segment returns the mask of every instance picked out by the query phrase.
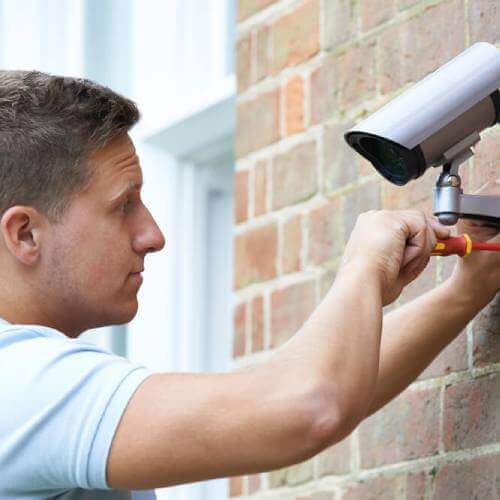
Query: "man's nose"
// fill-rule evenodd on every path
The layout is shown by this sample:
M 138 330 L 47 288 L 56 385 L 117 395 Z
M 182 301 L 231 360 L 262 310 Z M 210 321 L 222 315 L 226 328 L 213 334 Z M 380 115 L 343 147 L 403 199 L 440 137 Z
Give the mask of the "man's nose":
M 163 249 L 165 245 L 165 237 L 151 214 L 146 208 L 146 221 L 141 232 L 134 237 L 134 250 L 138 253 L 150 253 L 159 251 Z

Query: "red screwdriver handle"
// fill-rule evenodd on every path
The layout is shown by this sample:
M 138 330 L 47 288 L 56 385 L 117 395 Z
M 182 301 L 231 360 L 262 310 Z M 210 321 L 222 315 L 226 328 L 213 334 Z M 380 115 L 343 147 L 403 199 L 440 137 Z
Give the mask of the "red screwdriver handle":
M 464 234 L 456 237 L 451 237 L 445 240 L 438 240 L 433 252 L 432 251 L 431 255 L 436 256 L 441 256 L 458 255 L 461 257 L 467 257 L 471 253 L 473 248 L 473 244 L 471 239 L 468 234 Z

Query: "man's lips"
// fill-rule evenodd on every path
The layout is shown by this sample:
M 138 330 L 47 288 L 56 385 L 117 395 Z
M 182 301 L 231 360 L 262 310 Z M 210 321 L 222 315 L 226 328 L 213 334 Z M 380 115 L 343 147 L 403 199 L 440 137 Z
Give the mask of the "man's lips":
M 143 277 L 140 271 L 135 273 L 131 273 L 129 276 L 132 280 L 138 283 L 139 285 L 142 284 L 143 280 Z

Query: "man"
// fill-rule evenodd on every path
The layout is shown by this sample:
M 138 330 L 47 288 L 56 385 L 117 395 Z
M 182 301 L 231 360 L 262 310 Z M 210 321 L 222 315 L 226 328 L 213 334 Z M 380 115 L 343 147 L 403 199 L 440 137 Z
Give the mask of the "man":
M 88 80 L 58 77 L 36 72 L 0 72 L 0 317 L 4 318 L 0 334 L 0 396 L 4 410 L 0 416 L 0 499 L 83 498 L 131 498 L 131 490 L 142 490 L 213 478 L 271 470 L 305 460 L 349 434 L 362 420 L 400 393 L 500 290 L 500 257 L 495 254 L 476 254 L 458 263 L 451 278 L 431 292 L 387 315 L 382 326 L 382 307 L 396 300 L 404 287 L 424 270 L 437 238 L 447 238 L 451 231 L 420 211 L 370 211 L 358 217 L 331 290 L 299 332 L 264 363 L 250 371 L 222 374 L 184 374 L 156 373 L 77 339 L 88 328 L 128 322 L 134 317 L 146 254 L 163 249 L 164 237 L 140 198 L 142 175 L 139 160 L 127 132 L 140 118 L 134 103 Z M 476 239 L 498 239 L 498 230 L 461 222 Z M 500 194 L 497 186 L 488 191 Z

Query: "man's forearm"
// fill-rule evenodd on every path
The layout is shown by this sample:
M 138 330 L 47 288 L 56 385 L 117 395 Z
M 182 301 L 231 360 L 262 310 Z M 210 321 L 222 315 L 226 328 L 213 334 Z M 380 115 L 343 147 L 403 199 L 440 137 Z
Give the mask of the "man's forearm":
M 479 311 L 488 304 L 489 299 L 462 287 L 458 281 L 454 282 L 451 278 L 427 293 L 384 316 L 377 386 L 369 414 L 374 413 L 408 386 L 456 336 L 460 333 Z
M 274 354 L 267 367 L 274 373 L 274 381 L 284 373 L 283 381 L 284 387 L 318 387 L 325 397 L 326 403 L 325 411 L 340 412 L 342 422 L 339 434 L 346 434 L 354 428 L 368 411 L 376 386 L 380 349 L 380 340 L 382 325 L 382 300 L 379 279 L 372 270 L 353 266 L 350 270 L 340 273 L 326 296 L 300 331 Z

